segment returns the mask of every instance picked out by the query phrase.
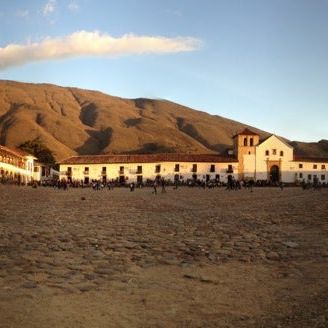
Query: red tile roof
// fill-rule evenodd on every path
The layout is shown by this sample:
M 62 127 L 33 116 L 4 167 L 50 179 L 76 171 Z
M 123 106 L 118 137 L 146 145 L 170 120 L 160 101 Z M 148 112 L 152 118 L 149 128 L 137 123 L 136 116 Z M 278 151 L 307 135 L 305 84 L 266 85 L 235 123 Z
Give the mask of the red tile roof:
M 328 163 L 328 158 L 318 157 L 307 157 L 296 155 L 294 155 L 294 161 L 301 162 L 305 162 L 322 163 Z
M 19 149 L 12 149 L 2 145 L 0 145 L 0 150 L 1 150 L 5 152 L 10 154 L 11 155 L 22 158 L 28 156 L 32 156 L 33 158 L 33 155 L 26 153 L 26 152 Z
M 196 163 L 203 162 L 213 163 L 224 162 L 238 162 L 237 158 L 225 156 L 212 154 L 188 154 L 166 153 L 161 154 L 145 154 L 123 155 L 94 155 L 74 156 L 64 160 L 59 164 L 98 164 L 121 163 L 139 163 L 174 162 L 192 162 Z
M 233 136 L 233 138 L 240 135 L 258 135 L 258 134 L 252 131 L 247 128 L 244 129 L 244 130 L 239 133 L 237 133 L 237 134 Z

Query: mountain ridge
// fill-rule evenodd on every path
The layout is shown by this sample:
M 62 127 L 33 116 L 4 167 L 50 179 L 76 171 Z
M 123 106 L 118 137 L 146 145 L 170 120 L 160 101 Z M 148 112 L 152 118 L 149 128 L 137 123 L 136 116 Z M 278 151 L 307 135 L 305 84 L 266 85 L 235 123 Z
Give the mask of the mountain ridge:
M 192 109 L 165 99 L 158 99 L 142 98 L 130 99 L 113 96 L 94 90 L 86 90 L 74 87 L 65 87 L 47 83 L 37 84 L 4 80 L 0 80 L 0 144 L 11 147 L 15 147 L 28 140 L 39 138 L 53 151 L 57 161 L 75 155 L 117 153 L 157 153 L 162 152 L 201 153 L 221 153 L 232 146 L 232 136 L 247 127 L 258 133 L 262 139 L 270 135 L 270 133 L 248 125 L 217 115 L 212 115 L 203 111 Z M 323 139 L 316 143 L 305 143 L 286 140 L 294 147 L 297 153 L 304 156 L 321 157 L 328 157 L 328 140 Z

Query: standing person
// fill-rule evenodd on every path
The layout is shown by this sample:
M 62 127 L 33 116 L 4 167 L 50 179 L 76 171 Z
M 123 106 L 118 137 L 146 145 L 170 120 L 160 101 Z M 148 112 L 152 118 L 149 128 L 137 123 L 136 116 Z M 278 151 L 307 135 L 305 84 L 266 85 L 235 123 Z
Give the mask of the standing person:
M 174 189 L 178 189 L 178 185 L 179 183 L 178 179 L 175 179 L 174 182 Z
M 155 178 L 153 185 L 153 190 L 154 188 L 153 193 L 156 194 L 157 194 L 157 181 Z
M 162 187 L 161 191 L 162 193 L 166 193 L 165 182 L 164 178 L 162 178 L 161 181 L 161 187 Z
M 130 191 L 133 192 L 135 188 L 135 187 L 134 183 L 130 183 Z

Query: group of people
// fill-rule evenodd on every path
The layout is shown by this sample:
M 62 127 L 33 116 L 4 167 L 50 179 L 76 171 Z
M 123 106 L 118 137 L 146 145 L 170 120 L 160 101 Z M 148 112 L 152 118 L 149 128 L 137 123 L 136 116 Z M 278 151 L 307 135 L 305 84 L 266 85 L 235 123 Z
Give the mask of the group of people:
M 196 187 L 206 189 L 210 189 L 219 187 L 223 187 L 228 191 L 246 189 L 252 191 L 254 187 L 279 187 L 282 191 L 286 185 L 282 182 L 275 182 L 263 180 L 258 180 L 256 181 L 252 179 L 246 180 L 237 180 L 232 176 L 228 176 L 228 179 L 226 183 L 215 180 L 208 180 L 210 181 L 190 179 L 185 181 L 176 179 L 173 183 L 171 180 L 167 180 L 162 177 L 158 177 L 153 180 L 148 179 L 144 182 L 137 182 L 125 183 L 114 180 L 109 181 L 93 180 L 88 183 L 84 183 L 84 181 L 72 181 L 64 179 L 47 182 L 47 184 L 41 184 L 34 181 L 31 185 L 35 188 L 39 186 L 50 186 L 57 189 L 66 190 L 69 188 L 91 188 L 96 191 L 107 189 L 112 190 L 116 187 L 129 187 L 130 191 L 132 192 L 139 188 L 148 187 L 152 187 L 152 194 L 157 194 L 160 187 L 161 193 L 166 193 L 166 186 L 172 186 L 174 190 L 184 186 L 187 187 Z M 301 183 L 295 185 L 300 185 L 304 191 L 310 189 L 319 190 L 327 186 L 327 184 L 320 182 L 318 177 L 311 182 L 303 180 Z

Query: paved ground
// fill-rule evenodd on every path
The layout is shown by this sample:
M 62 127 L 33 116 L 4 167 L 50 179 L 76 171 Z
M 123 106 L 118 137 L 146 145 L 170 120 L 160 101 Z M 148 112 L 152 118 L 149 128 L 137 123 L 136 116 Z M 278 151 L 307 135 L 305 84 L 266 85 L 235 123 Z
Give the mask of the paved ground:
M 206 327 L 328 327 L 328 189 L 303 191 L 299 188 L 286 188 L 282 190 L 269 188 L 235 191 L 227 191 L 223 189 L 205 190 L 193 188 L 168 189 L 167 194 L 153 195 L 150 188 L 131 192 L 127 189 L 96 191 L 85 189 L 64 191 L 45 188 L 13 187 L 0 186 L 0 327 Z

